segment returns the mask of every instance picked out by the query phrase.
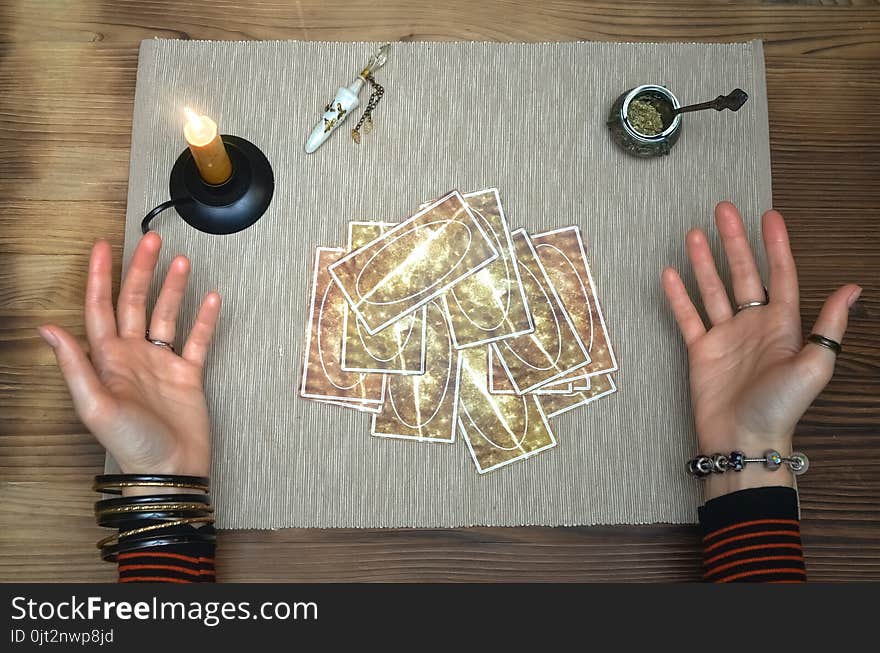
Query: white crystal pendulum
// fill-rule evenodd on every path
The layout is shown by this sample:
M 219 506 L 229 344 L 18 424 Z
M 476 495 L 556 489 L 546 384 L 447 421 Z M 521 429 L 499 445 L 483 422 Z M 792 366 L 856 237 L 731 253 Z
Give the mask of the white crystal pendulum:
M 310 154 L 317 150 L 330 136 L 338 127 L 360 104 L 359 95 L 367 77 L 384 65 L 386 61 L 390 44 L 386 43 L 372 56 L 358 76 L 349 86 L 339 88 L 332 102 L 327 105 L 321 119 L 314 127 L 305 145 L 305 153 Z

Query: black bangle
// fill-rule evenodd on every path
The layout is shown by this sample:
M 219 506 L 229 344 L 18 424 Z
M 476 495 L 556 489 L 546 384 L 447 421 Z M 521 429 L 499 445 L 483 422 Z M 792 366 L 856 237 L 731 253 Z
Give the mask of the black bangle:
M 208 478 L 182 475 L 146 474 L 97 475 L 92 489 L 100 493 L 120 495 L 125 487 L 154 487 L 160 493 L 152 495 L 119 496 L 94 502 L 95 521 L 101 526 L 118 529 L 118 535 L 103 538 L 98 544 L 103 561 L 116 561 L 120 553 L 168 545 L 210 543 L 215 541 L 215 531 L 213 527 L 213 508 L 210 504 Z M 189 493 L 170 493 L 163 488 L 179 488 L 193 490 Z M 199 528 L 193 527 L 196 523 L 207 524 Z
M 104 546 L 101 550 L 101 556 L 104 561 L 116 562 L 119 554 L 146 549 L 177 544 L 210 543 L 216 540 L 215 534 L 212 527 L 211 532 L 202 533 L 197 531 L 192 534 L 171 535 L 159 537 L 153 536 L 139 539 L 135 538 L 126 539 L 121 542 Z
M 111 494 L 121 494 L 121 490 L 126 487 L 169 487 L 200 490 L 206 492 L 209 488 L 209 479 L 205 477 L 178 475 L 166 475 L 162 474 L 148 475 L 126 474 L 113 474 L 109 475 L 97 475 L 92 488 L 96 491 Z
M 158 523 L 184 518 L 211 516 L 209 511 L 192 509 L 192 510 L 158 511 L 130 514 L 100 514 L 95 517 L 99 526 L 110 528 L 117 528 L 121 533 L 153 522 Z

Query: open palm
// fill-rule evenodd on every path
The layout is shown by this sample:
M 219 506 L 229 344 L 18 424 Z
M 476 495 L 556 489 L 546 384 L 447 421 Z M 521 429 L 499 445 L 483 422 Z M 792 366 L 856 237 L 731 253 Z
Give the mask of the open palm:
M 750 455 L 761 455 L 769 448 L 786 455 L 791 452 L 791 439 L 798 420 L 830 380 L 836 359 L 832 350 L 812 344 L 803 345 L 799 310 L 797 274 L 782 216 L 774 210 L 763 215 L 762 228 L 770 271 L 768 302 L 735 311 L 717 271 L 705 233 L 695 229 L 686 236 L 687 249 L 711 327 L 707 330 L 676 271 L 670 267 L 663 271 L 663 287 L 688 348 L 692 403 L 701 453 L 709 454 L 739 449 Z M 730 267 L 736 306 L 764 301 L 766 294 L 738 211 L 731 203 L 723 202 L 716 207 L 716 222 Z M 848 309 L 861 293 L 860 287 L 847 284 L 828 298 L 812 331 L 840 342 L 846 329 Z
M 792 426 L 785 396 L 791 392 L 781 393 L 796 377 L 796 357 L 802 345 L 799 315 L 792 316 L 788 306 L 768 305 L 764 307 L 753 307 L 716 326 L 692 344 L 689 350 L 691 390 L 698 432 L 705 434 L 700 440 L 707 450 L 724 452 L 731 435 L 716 427 L 723 424 L 738 425 L 740 446 L 752 445 L 751 450 L 775 445 L 774 436 L 785 436 Z
M 210 468 L 210 423 L 202 382 L 203 368 L 220 309 L 220 296 L 213 292 L 206 296 L 180 355 L 146 340 L 146 299 L 162 243 L 157 233 L 149 233 L 140 241 L 120 290 L 117 310 L 114 315 L 111 297 L 111 249 L 105 241 L 95 243 L 90 261 L 85 310 L 86 328 L 91 353 L 88 357 L 73 336 L 59 326 L 47 325 L 40 328 L 41 334 L 54 349 L 79 417 L 114 458 L 124 473 L 169 473 L 207 476 Z M 174 339 L 177 317 L 187 284 L 190 266 L 186 257 L 178 256 L 172 262 L 152 314 L 149 328 L 150 338 L 171 343 Z

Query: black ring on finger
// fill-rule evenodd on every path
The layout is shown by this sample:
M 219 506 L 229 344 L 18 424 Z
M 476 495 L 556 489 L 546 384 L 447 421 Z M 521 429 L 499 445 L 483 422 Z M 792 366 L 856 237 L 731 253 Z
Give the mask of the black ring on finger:
M 812 333 L 807 337 L 807 341 L 832 350 L 838 356 L 842 351 L 842 347 L 839 342 L 816 333 Z

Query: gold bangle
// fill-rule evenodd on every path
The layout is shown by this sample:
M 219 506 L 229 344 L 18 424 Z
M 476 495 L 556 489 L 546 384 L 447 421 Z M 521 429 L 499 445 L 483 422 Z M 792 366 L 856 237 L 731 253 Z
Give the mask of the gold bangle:
M 133 504 L 107 508 L 99 511 L 94 511 L 96 516 L 142 512 L 152 512 L 172 510 L 198 510 L 206 512 L 214 512 L 213 506 L 200 503 L 190 502 L 181 502 L 179 503 Z
M 195 517 L 176 520 L 160 524 L 156 524 L 135 529 L 121 533 L 113 534 L 98 541 L 96 547 L 100 549 L 107 544 L 120 539 L 142 533 L 183 525 L 195 523 L 213 523 L 213 518 L 209 517 Z
M 169 481 L 145 481 L 141 482 L 131 481 L 117 481 L 115 482 L 95 483 L 93 486 L 93 491 L 100 492 L 113 489 L 118 490 L 131 487 L 163 487 L 201 490 L 206 493 L 210 490 L 207 485 L 198 483 L 177 482 Z

